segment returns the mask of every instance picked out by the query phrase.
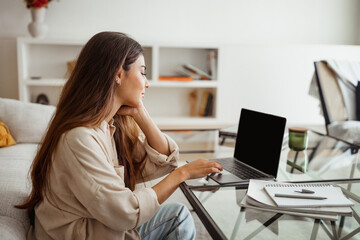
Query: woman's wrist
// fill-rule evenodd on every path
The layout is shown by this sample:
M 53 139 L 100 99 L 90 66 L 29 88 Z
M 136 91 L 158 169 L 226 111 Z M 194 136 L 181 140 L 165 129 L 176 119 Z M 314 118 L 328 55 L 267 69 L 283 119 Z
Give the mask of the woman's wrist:
M 174 174 L 179 181 L 179 183 L 181 183 L 189 179 L 190 178 L 188 173 L 185 171 L 183 171 L 185 170 L 181 167 L 176 169 L 170 174 Z
M 143 108 L 138 108 L 135 112 L 132 117 L 134 118 L 134 119 L 138 124 L 139 126 L 142 122 L 146 121 L 147 118 L 149 118 L 149 115 L 146 109 L 144 108 L 146 107 L 141 107 Z

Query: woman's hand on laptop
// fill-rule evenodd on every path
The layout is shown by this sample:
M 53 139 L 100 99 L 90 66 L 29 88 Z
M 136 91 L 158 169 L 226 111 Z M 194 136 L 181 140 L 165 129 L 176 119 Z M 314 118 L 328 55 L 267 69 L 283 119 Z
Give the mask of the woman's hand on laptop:
M 182 166 L 176 169 L 172 172 L 166 177 L 152 188 L 155 192 L 157 194 L 158 200 L 160 204 L 164 202 L 177 188 L 181 183 L 189 179 L 201 178 L 206 176 L 211 173 L 220 173 L 223 169 L 221 165 L 216 161 L 211 161 L 202 159 L 198 159 Z
M 211 161 L 203 159 L 198 159 L 196 160 L 191 162 L 177 169 L 176 170 L 176 171 L 180 171 L 184 177 L 184 181 L 189 179 L 193 179 L 200 178 L 204 177 L 211 173 L 220 173 L 223 169 L 221 165 L 216 161 Z

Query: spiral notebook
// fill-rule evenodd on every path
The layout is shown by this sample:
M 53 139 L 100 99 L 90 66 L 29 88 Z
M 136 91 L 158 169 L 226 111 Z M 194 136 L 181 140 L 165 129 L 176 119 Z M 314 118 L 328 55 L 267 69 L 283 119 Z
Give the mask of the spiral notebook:
M 273 181 L 267 181 L 251 179 L 249 185 L 246 197 L 239 197 L 239 202 L 237 203 L 241 206 L 253 208 L 255 207 L 261 209 L 265 211 L 271 211 L 285 213 L 295 215 L 306 216 L 302 214 L 305 213 L 309 217 L 318 218 L 323 219 L 334 220 L 334 216 L 340 215 L 343 216 L 352 216 L 352 210 L 349 206 L 333 207 L 328 207 L 324 206 L 318 207 L 313 207 L 309 206 L 303 207 L 278 207 L 268 194 L 265 189 L 265 185 L 276 184 L 280 184 Z M 342 194 L 340 188 L 336 188 Z M 291 184 L 289 183 L 280 183 L 283 184 Z
M 354 206 L 353 202 L 346 198 L 342 192 L 340 188 L 333 186 L 329 184 L 302 184 L 280 183 L 273 183 L 267 184 L 264 188 L 267 193 L 275 203 L 279 207 L 290 208 L 295 207 L 299 208 L 304 207 L 341 207 Z M 321 197 L 325 199 L 313 199 L 301 198 L 310 196 Z M 274 194 L 280 194 L 288 196 L 286 197 L 278 197 Z M 313 193 L 301 193 L 305 189 L 306 191 L 310 191 Z

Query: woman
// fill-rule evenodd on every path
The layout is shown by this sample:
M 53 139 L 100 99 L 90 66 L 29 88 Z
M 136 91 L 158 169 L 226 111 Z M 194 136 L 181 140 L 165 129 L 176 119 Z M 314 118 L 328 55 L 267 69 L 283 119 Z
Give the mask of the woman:
M 165 238 L 172 239 L 192 239 L 196 236 L 193 221 L 187 209 L 183 205 L 175 204 L 160 206 L 176 189 L 180 183 L 188 179 L 203 177 L 212 172 L 219 172 L 223 169 L 219 163 L 200 159 L 176 169 L 179 149 L 174 141 L 160 131 L 150 117 L 142 103 L 148 84 L 142 46 L 124 34 L 113 32 L 102 32 L 93 36 L 81 51 L 74 69 L 61 94 L 57 109 L 32 165 L 31 174 L 33 189 L 27 200 L 21 205 L 16 207 L 29 210 L 32 222 L 32 226 L 28 235 L 29 239 L 157 239 Z M 172 172 L 152 188 L 136 187 L 135 184 L 162 176 Z

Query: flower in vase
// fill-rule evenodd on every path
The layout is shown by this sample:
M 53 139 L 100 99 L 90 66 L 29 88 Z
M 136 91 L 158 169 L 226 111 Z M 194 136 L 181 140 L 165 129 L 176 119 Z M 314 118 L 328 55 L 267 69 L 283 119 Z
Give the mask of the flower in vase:
M 48 3 L 52 1 L 53 0 L 25 0 L 25 1 L 27 8 L 33 8 L 38 9 L 43 7 L 47 7 Z

